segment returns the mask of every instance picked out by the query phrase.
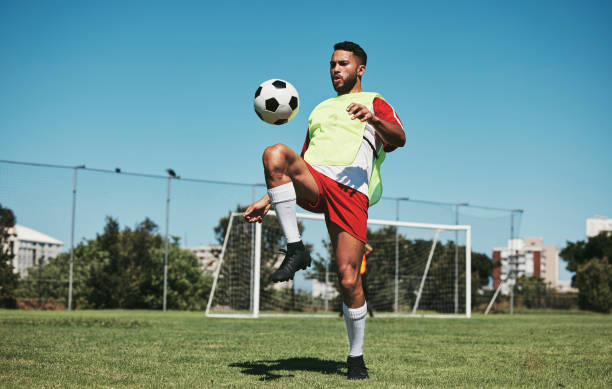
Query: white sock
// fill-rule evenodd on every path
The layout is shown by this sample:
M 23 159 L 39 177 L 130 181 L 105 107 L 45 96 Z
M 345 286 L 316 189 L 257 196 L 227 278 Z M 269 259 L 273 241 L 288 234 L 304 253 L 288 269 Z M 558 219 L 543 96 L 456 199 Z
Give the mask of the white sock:
M 271 202 L 274 206 L 280 224 L 288 243 L 300 242 L 301 238 L 298 227 L 296 213 L 296 194 L 292 182 L 290 182 L 267 190 Z
M 356 308 L 348 308 L 343 302 L 343 311 L 348 334 L 350 347 L 349 356 L 352 357 L 363 355 L 363 345 L 365 326 L 367 311 L 367 302 L 362 307 Z

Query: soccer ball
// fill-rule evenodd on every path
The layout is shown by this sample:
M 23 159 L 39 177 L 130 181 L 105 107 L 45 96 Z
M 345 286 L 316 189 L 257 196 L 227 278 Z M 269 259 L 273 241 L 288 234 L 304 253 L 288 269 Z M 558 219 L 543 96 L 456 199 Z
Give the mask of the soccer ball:
M 297 90 L 289 82 L 278 79 L 272 79 L 264 82 L 259 86 L 255 93 L 254 106 L 255 111 L 260 118 L 267 123 L 279 125 L 286 123 L 292 119 L 298 112 L 299 108 L 299 98 Z

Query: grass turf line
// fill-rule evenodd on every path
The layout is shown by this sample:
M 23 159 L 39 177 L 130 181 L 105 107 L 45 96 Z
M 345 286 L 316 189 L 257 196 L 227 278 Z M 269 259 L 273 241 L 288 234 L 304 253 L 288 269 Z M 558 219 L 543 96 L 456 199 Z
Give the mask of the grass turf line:
M 348 343 L 343 319 L 291 318 L 230 319 L 206 318 L 202 313 L 186 312 L 128 311 L 22 311 L 0 310 L 0 387 L 321 387 L 355 387 L 345 378 Z M 445 319 L 367 318 L 364 356 L 372 378 L 357 384 L 362 387 L 612 387 L 612 316 L 592 314 L 549 314 L 476 315 L 468 320 Z

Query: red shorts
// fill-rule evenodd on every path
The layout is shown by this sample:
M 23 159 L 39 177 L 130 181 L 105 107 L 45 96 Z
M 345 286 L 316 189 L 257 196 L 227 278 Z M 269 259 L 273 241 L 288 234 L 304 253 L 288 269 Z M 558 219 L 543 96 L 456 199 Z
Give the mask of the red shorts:
M 335 224 L 365 244 L 367 240 L 367 224 L 369 199 L 366 195 L 352 188 L 346 186 L 316 171 L 311 165 L 305 162 L 318 185 L 319 193 L 319 197 L 313 204 L 305 200 L 297 199 L 297 204 L 305 210 L 315 213 L 324 213 L 326 222 L 329 226 L 330 222 Z

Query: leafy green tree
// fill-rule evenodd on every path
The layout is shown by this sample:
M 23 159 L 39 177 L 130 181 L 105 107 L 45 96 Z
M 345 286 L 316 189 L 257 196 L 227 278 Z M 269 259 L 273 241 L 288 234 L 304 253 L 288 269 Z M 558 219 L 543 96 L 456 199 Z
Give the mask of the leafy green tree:
M 560 252 L 560 256 L 566 261 L 568 262 L 567 268 L 569 271 L 576 272 L 581 264 L 585 264 L 593 258 L 608 258 L 609 261 L 612 257 L 612 234 L 609 232 L 603 231 L 596 236 L 590 238 L 586 241 L 568 242 L 565 248 Z
M 89 304 L 95 307 L 118 308 L 121 306 L 118 300 L 120 296 L 124 296 L 124 279 L 126 276 L 128 262 L 121 261 L 122 257 L 121 234 L 119 224 L 117 220 L 110 217 L 107 217 L 103 233 L 94 240 L 89 242 L 89 245 L 96 249 L 87 257 L 92 258 L 98 253 L 98 257 L 90 262 L 89 276 L 86 284 L 89 289 L 87 293 Z
M 73 294 L 76 305 L 81 308 L 91 308 L 158 309 L 162 307 L 163 289 L 163 268 L 165 248 L 164 240 L 157 232 L 157 225 L 147 218 L 133 229 L 127 228 L 120 232 L 118 220 L 108 217 L 103 232 L 94 239 L 77 244 L 74 254 L 74 277 Z M 206 301 L 212 282 L 212 277 L 202 273 L 197 257 L 192 253 L 179 247 L 176 240 L 168 247 L 168 276 L 167 305 L 168 309 L 199 310 L 206 306 Z M 57 281 L 43 284 L 43 296 L 64 300 L 67 295 L 67 282 L 65 275 L 68 271 L 69 255 L 64 253 L 51 260 L 42 270 L 42 278 Z M 25 295 L 33 295 L 38 272 L 31 271 L 26 278 L 21 293 Z
M 11 230 L 17 222 L 14 214 L 11 209 L 3 207 L 0 203 L 0 307 L 11 308 L 16 308 L 15 290 L 17 286 L 18 279 L 18 275 L 14 273 L 14 269 L 12 262 L 14 255 L 11 242 L 10 243 Z
M 579 289 L 578 300 L 580 308 L 605 313 L 609 313 L 612 308 L 612 266 L 607 258 L 594 258 L 589 261 L 579 266 L 573 284 Z
M 529 277 L 522 275 L 517 279 L 517 283 L 523 303 L 526 307 L 531 309 L 536 308 L 544 307 L 544 299 L 546 295 L 547 289 L 545 281 L 542 278 L 533 276 Z
M 609 312 L 612 303 L 611 284 L 612 277 L 610 270 L 612 255 L 612 233 L 604 231 L 596 236 L 590 237 L 587 241 L 567 242 L 567 246 L 561 251 L 560 255 L 568 262 L 567 269 L 576 272 L 572 279 L 572 285 L 579 289 L 578 298 L 579 306 L 583 309 L 591 310 L 601 312 Z

